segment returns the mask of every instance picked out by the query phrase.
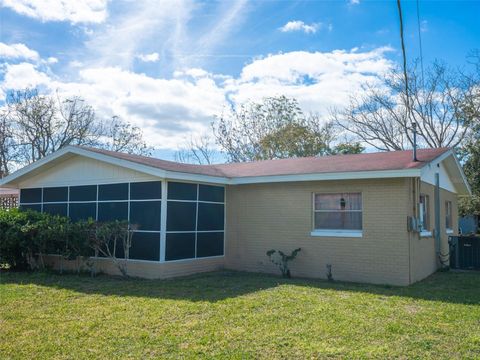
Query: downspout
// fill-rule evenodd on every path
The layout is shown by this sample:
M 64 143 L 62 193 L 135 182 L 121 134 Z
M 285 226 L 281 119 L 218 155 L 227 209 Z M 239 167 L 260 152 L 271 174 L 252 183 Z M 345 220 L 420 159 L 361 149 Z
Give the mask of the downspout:
M 441 255 L 441 241 L 440 234 L 441 236 L 440 213 L 440 181 L 439 174 L 437 171 L 435 174 L 435 191 L 434 195 L 435 199 L 435 236 L 436 250 L 438 257 L 439 255 L 440 262 L 442 262 Z

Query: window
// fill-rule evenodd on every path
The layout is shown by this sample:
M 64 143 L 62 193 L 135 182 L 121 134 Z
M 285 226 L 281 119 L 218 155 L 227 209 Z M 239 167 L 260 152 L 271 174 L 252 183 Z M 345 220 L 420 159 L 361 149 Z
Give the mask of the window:
M 314 231 L 312 234 L 330 231 L 344 233 L 354 233 L 361 234 L 362 226 L 362 197 L 361 193 L 337 193 L 333 194 L 315 194 L 314 199 Z
M 421 193 L 420 198 L 419 216 L 421 223 L 421 231 L 423 232 L 427 231 L 426 232 L 430 231 L 430 213 L 429 196 Z
M 446 231 L 448 232 L 452 232 L 453 226 L 452 207 L 452 202 L 450 201 L 446 201 L 445 204 L 445 217 Z

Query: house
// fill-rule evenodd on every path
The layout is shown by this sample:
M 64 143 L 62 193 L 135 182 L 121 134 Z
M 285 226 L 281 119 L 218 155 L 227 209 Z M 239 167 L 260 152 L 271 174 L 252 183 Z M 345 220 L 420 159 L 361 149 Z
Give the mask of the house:
M 470 193 L 468 183 L 452 150 L 447 148 L 417 150 L 418 161 L 412 160 L 412 151 L 403 151 L 261 161 L 256 162 L 214 165 L 192 165 L 84 147 L 68 146 L 0 180 L 0 186 L 20 189 L 20 208 L 71 216 L 73 220 L 91 217 L 100 221 L 126 219 L 138 225 L 130 252 L 129 271 L 131 275 L 150 278 L 165 278 L 224 268 L 246 271 L 274 273 L 278 271 L 265 255 L 267 250 L 276 249 L 288 252 L 300 246 L 302 250 L 291 265 L 292 275 L 302 277 L 325 278 L 327 265 L 331 265 L 333 278 L 337 280 L 400 285 L 407 285 L 423 279 L 438 269 L 442 262 L 448 263 L 448 235 L 458 233 L 457 196 Z M 105 272 L 117 271 L 107 259 L 98 258 L 96 263 Z M 52 258 L 54 263 L 58 266 L 58 258 Z

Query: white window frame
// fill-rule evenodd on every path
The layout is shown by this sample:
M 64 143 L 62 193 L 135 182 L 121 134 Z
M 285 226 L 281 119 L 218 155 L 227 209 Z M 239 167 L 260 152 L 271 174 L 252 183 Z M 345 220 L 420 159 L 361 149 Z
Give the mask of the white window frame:
M 313 237 L 330 237 L 353 238 L 359 238 L 363 237 L 363 193 L 360 191 L 338 191 L 334 192 L 312 192 L 312 230 L 310 234 Z M 315 205 L 315 199 L 316 195 L 343 194 L 341 193 L 350 194 L 360 194 L 361 198 L 361 210 L 349 210 L 349 212 L 358 212 L 362 213 L 362 229 L 358 230 L 342 229 L 315 229 L 315 214 L 318 212 L 332 212 L 332 210 L 316 210 Z
M 449 234 L 453 234 L 453 205 L 452 201 L 448 200 L 446 201 L 445 202 L 445 223 L 446 233 Z M 450 223 L 451 227 L 447 227 L 447 217 L 450 217 Z M 448 212 L 449 209 L 449 214 Z
M 433 234 L 430 228 L 430 198 L 429 194 L 421 193 L 419 197 L 419 217 L 421 226 L 420 237 L 432 237 Z M 423 205 L 420 199 L 422 198 L 420 197 L 424 197 L 425 201 Z M 425 227 L 425 222 L 427 222 L 428 228 Z M 426 221 L 423 221 L 425 217 Z M 426 217 L 425 215 L 426 212 Z

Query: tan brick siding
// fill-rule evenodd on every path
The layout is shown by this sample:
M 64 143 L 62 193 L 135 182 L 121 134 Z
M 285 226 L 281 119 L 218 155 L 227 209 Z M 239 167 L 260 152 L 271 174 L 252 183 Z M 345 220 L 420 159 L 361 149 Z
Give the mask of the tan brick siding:
M 440 265 L 435 246 L 435 240 L 434 236 L 435 232 L 435 186 L 424 182 L 420 182 L 420 193 L 428 195 L 430 204 L 430 228 L 432 231 L 432 237 L 421 237 L 415 234 L 412 238 L 412 282 L 418 281 L 426 277 L 435 271 Z M 458 208 L 457 195 L 441 188 L 440 193 L 440 217 L 441 253 L 447 256 L 449 250 L 448 243 L 448 235 L 446 232 L 446 220 L 445 201 L 452 201 L 452 217 L 453 233 L 458 234 Z M 443 259 L 448 261 L 448 256 Z
M 157 262 L 129 261 L 128 266 L 128 275 L 135 277 L 139 277 L 153 279 L 159 279 L 190 275 L 197 273 L 219 270 L 224 268 L 224 257 L 216 257 L 212 258 L 185 260 L 161 263 Z M 56 256 L 47 256 L 46 262 L 58 270 L 62 266 L 64 270 L 77 271 L 77 261 L 64 261 L 60 265 L 60 257 Z M 104 259 L 99 259 L 96 261 L 95 270 L 112 275 L 119 275 L 120 273 L 118 269 L 110 260 Z
M 265 254 L 268 249 L 276 249 L 288 252 L 298 247 L 303 248 L 291 266 L 293 276 L 326 278 L 326 264 L 332 264 L 334 278 L 339 280 L 404 285 L 409 284 L 409 254 L 407 224 L 409 189 L 407 179 L 377 179 L 375 180 L 357 180 L 281 183 L 242 185 L 227 188 L 227 225 L 226 266 L 233 269 L 276 273 L 278 271 Z M 361 192 L 363 200 L 363 238 L 315 237 L 310 236 L 312 228 L 312 193 Z

